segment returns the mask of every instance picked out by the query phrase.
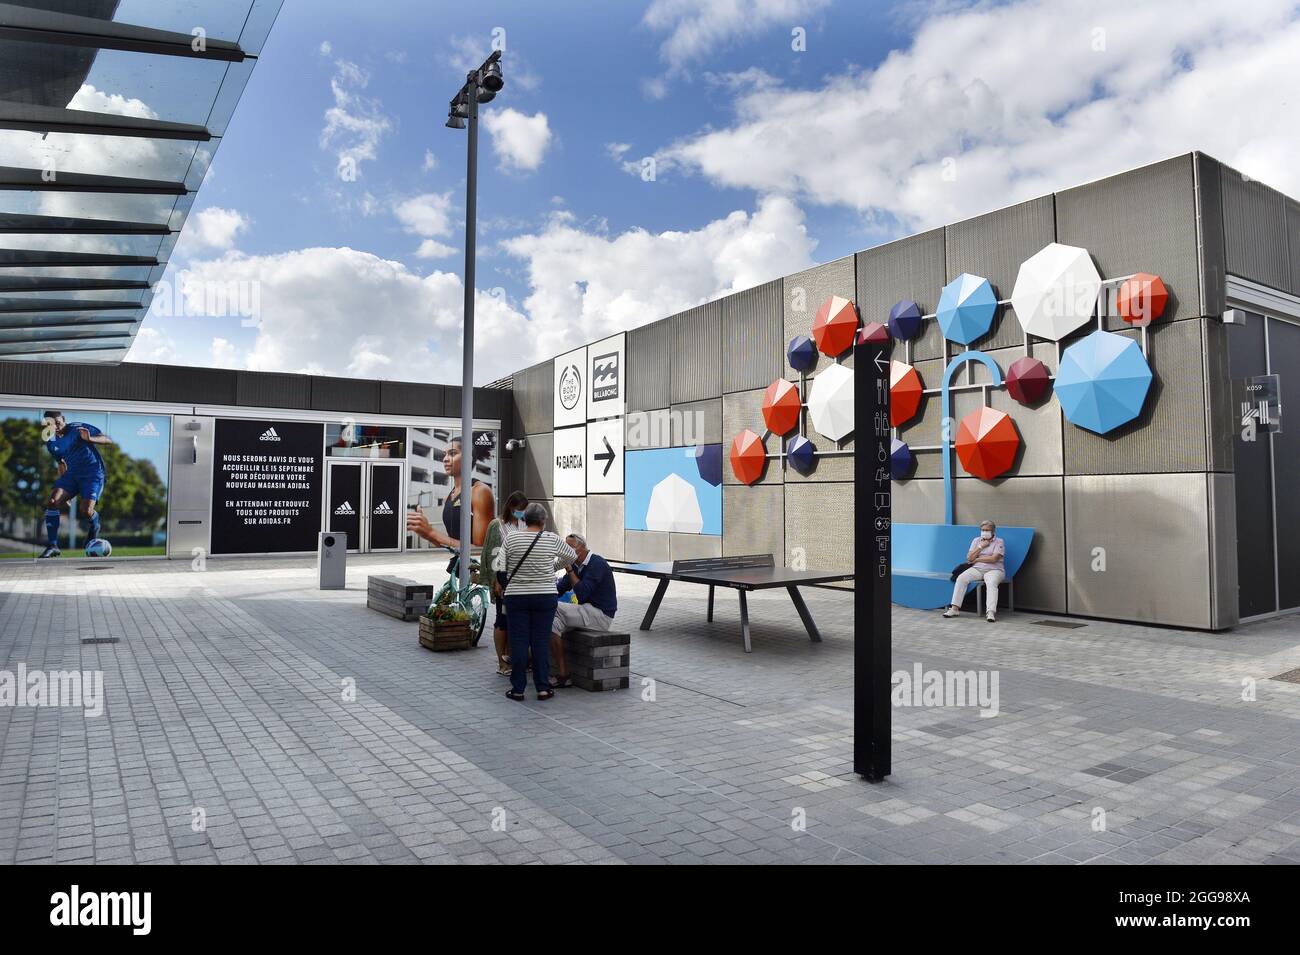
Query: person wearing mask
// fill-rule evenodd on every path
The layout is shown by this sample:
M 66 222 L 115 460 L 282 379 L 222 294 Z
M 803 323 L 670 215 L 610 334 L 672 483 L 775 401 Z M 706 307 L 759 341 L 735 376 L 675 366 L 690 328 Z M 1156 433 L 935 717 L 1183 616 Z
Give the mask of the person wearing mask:
M 573 549 L 555 533 L 545 530 L 547 512 L 541 504 L 533 502 L 525 510 L 526 531 L 506 536 L 503 546 L 503 564 L 507 578 L 504 588 L 507 624 L 511 655 L 511 688 L 506 694 L 511 700 L 522 701 L 527 684 L 528 660 L 531 651 L 537 700 L 550 700 L 555 695 L 549 681 L 549 648 L 558 599 L 555 577 L 557 568 L 570 566 L 578 558 Z
M 504 571 L 502 549 L 505 538 L 511 534 L 525 529 L 524 514 L 529 501 L 521 491 L 514 491 L 503 503 L 500 514 L 489 523 L 484 539 L 481 566 L 489 584 L 496 610 L 493 632 L 498 661 L 498 675 L 510 676 L 510 668 L 508 634 L 503 598 L 504 594 L 498 573 Z
M 980 523 L 980 535 L 972 541 L 966 556 L 966 561 L 970 566 L 956 578 L 951 604 L 943 613 L 943 617 L 952 618 L 958 616 L 969 585 L 974 582 L 977 586 L 982 581 L 986 589 L 986 620 L 990 623 L 995 623 L 999 584 L 1005 579 L 1005 541 L 996 535 L 996 525 L 990 519 Z
M 461 522 L 462 490 L 461 458 L 463 451 L 462 438 L 457 436 L 450 439 L 443 458 L 444 471 L 452 478 L 452 489 L 445 500 L 442 513 L 443 530 L 433 527 L 421 509 L 417 508 L 407 516 L 407 530 L 437 546 L 458 548 Z M 482 546 L 495 509 L 491 487 L 477 480 L 473 480 L 471 494 L 471 546 Z M 474 446 L 472 451 L 475 463 L 488 459 L 491 449 Z
M 604 558 L 590 550 L 584 537 L 576 532 L 566 536 L 566 543 L 576 552 L 576 560 L 556 582 L 557 593 L 572 592 L 574 602 L 564 601 L 558 603 L 552 629 L 551 654 L 556 661 L 559 673 L 550 681 L 553 688 L 562 688 L 570 685 L 562 638 L 565 632 L 578 628 L 605 631 L 610 629 L 617 610 L 617 596 L 613 572 Z

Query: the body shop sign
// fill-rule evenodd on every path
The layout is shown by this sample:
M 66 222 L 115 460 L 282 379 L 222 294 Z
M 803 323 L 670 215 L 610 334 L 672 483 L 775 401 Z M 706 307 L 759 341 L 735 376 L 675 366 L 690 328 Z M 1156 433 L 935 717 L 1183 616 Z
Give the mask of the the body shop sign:
M 554 359 L 554 427 L 560 427 L 585 423 L 587 419 L 586 396 L 587 366 L 587 349 L 584 347 Z
M 246 419 L 217 419 L 215 433 L 211 547 L 214 554 L 281 553 L 314 551 L 321 525 L 324 424 Z

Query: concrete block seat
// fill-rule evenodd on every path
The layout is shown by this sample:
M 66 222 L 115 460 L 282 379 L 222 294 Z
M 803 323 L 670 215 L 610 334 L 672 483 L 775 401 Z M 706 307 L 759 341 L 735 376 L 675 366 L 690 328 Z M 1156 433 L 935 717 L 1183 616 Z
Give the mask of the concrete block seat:
M 576 686 L 589 691 L 601 691 L 628 688 L 630 684 L 630 633 L 577 628 L 565 632 L 563 637 L 566 660 L 571 681 Z
M 978 525 L 914 524 L 893 523 L 892 528 L 892 551 L 891 598 L 894 603 L 917 609 L 939 609 L 948 605 L 952 592 L 951 570 L 958 564 L 963 562 L 971 541 L 980 534 Z M 1014 578 L 1028 553 L 1034 537 L 1034 528 L 998 526 L 997 533 L 1006 544 L 1005 560 L 1008 607 L 1014 610 Z M 977 592 L 977 603 L 982 604 L 984 590 L 981 586 Z

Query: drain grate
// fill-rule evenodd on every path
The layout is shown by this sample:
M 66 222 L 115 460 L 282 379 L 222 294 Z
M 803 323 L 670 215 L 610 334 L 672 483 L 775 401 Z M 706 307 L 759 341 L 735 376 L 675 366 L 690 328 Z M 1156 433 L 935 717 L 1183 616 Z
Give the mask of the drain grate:
M 99 565 L 95 566 L 80 566 L 76 568 L 77 571 L 84 572 L 106 570 L 113 569 L 108 565 Z
M 1062 629 L 1077 629 L 1086 627 L 1088 625 L 1075 622 L 1056 620 L 1043 620 L 1032 621 L 1033 625 Z
M 1271 677 L 1270 679 L 1284 682 L 1300 684 L 1300 667 Z
M 120 642 L 120 638 L 116 637 L 93 637 L 89 638 L 82 638 L 79 642 L 83 645 L 116 644 Z

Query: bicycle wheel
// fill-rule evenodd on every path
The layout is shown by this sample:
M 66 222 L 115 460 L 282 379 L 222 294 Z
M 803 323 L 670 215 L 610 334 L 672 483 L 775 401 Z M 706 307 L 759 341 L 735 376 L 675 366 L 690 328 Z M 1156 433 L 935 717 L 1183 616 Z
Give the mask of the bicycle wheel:
M 480 586 L 472 586 L 462 600 L 462 605 L 470 615 L 470 626 L 472 638 L 471 646 L 478 646 L 487 618 L 490 601 L 487 588 Z

